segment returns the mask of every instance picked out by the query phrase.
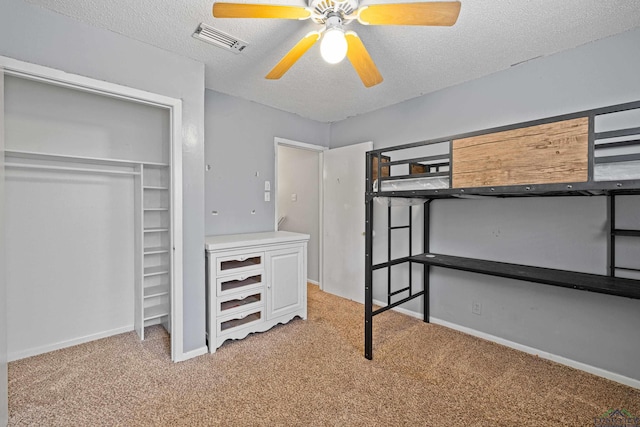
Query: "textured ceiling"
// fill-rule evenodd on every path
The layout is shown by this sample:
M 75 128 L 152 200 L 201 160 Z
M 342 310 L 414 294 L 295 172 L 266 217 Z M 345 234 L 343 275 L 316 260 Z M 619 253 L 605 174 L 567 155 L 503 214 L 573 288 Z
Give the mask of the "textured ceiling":
M 570 48 L 640 26 L 640 0 L 463 0 L 459 19 L 454 27 L 364 26 L 354 21 L 348 28 L 358 33 L 385 79 L 381 84 L 369 89 L 364 87 L 348 60 L 336 65 L 328 65 L 320 57 L 319 42 L 313 47 L 279 80 L 267 80 L 263 78 L 286 52 L 308 32 L 321 27 L 311 21 L 248 19 L 215 19 L 211 13 L 213 0 L 27 0 L 32 3 L 98 27 L 104 28 L 205 63 L 207 88 L 243 98 L 323 122 L 333 122 L 393 104 L 504 69 L 514 64 Z M 190 37 L 201 21 L 249 43 L 249 47 L 237 55 Z M 249 0 L 253 3 L 305 5 L 302 0 Z M 364 0 L 362 4 L 405 2 L 412 0 Z

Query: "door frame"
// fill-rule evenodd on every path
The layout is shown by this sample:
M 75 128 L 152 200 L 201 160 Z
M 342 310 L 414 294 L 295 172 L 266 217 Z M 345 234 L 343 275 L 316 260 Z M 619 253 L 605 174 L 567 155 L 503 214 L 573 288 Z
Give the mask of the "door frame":
M 278 190 L 278 147 L 281 146 L 317 152 L 319 155 L 319 173 L 318 180 L 319 206 L 318 243 L 319 255 L 318 266 L 319 270 L 318 285 L 321 290 L 323 289 L 323 222 L 323 201 L 324 199 L 323 184 L 324 151 L 329 150 L 329 147 L 306 143 L 302 142 L 278 137 L 274 137 L 275 166 L 274 167 L 274 230 L 278 231 L 278 204 L 277 200 Z
M 4 127 L 4 74 L 2 66 L 0 64 L 0 426 L 5 427 L 8 423 L 8 365 L 7 342 L 7 324 L 6 283 L 5 274 L 6 270 L 5 265 L 4 207 L 5 192 L 4 185 L 5 181 L 4 160 L 4 136 L 5 132 Z
M 136 103 L 154 106 L 168 110 L 170 127 L 171 185 L 171 209 L 172 241 L 173 250 L 172 257 L 171 308 L 171 329 L 170 333 L 171 345 L 171 359 L 176 362 L 190 358 L 183 352 L 183 217 L 182 194 L 182 100 L 129 87 L 65 72 L 51 68 L 21 61 L 11 58 L 0 56 L 0 78 L 4 79 L 4 75 L 8 75 L 68 88 Z

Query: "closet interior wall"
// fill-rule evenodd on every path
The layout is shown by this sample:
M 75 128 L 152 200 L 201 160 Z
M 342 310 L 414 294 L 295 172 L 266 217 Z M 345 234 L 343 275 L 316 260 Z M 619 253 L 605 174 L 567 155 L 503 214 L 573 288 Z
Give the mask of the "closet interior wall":
M 6 175 L 5 223 L 7 258 L 8 341 L 9 360 L 14 360 L 82 342 L 134 329 L 137 273 L 158 264 L 167 263 L 168 252 L 148 259 L 135 249 L 147 235 L 140 227 L 151 221 L 156 228 L 167 229 L 165 237 L 157 237 L 157 242 L 167 242 L 170 227 L 168 203 L 170 140 L 169 111 L 160 108 L 6 75 L 5 86 L 6 159 L 27 166 L 7 167 Z M 167 195 L 149 195 L 137 206 L 136 200 L 146 164 L 151 164 L 156 187 L 166 187 Z M 49 158 L 15 156 L 9 152 L 47 153 L 69 157 Z M 147 213 L 135 208 L 153 206 L 162 207 L 168 208 Z M 74 159 L 73 156 L 97 159 L 97 163 Z M 103 159 L 117 159 L 123 162 L 110 162 Z

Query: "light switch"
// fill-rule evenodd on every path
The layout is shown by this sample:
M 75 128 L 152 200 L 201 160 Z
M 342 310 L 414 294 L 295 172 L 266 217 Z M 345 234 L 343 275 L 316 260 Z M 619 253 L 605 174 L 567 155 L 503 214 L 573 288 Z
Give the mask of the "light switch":
M 270 193 L 269 191 L 265 191 L 264 196 L 264 200 L 265 202 L 269 202 L 270 200 Z
M 296 193 L 292 193 L 291 196 L 291 200 L 292 202 L 296 202 L 297 200 L 297 195 Z
M 264 186 L 264 190 L 266 191 L 270 191 L 270 181 L 265 181 Z

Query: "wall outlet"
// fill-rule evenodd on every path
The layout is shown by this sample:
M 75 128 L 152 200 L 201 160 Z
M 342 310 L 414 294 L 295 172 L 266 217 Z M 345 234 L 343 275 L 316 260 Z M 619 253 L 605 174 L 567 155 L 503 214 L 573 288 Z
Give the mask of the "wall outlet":
M 296 202 L 297 200 L 297 195 L 296 193 L 292 193 L 291 196 L 291 200 L 292 202 Z
M 482 305 L 480 302 L 476 301 L 472 301 L 472 313 L 477 315 L 481 315 L 482 313 Z
M 268 191 L 267 190 L 264 194 L 264 200 L 265 202 L 269 202 L 270 200 L 270 192 Z

